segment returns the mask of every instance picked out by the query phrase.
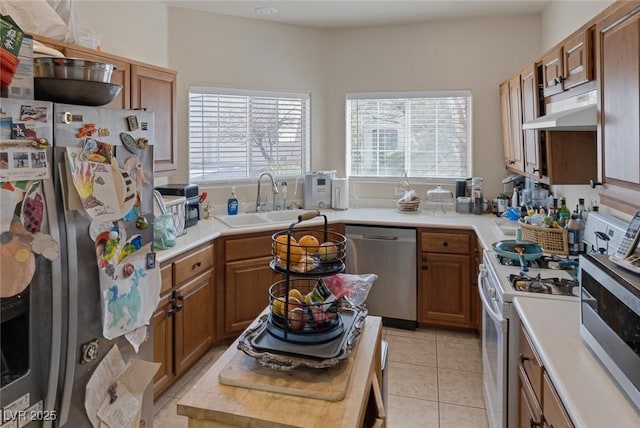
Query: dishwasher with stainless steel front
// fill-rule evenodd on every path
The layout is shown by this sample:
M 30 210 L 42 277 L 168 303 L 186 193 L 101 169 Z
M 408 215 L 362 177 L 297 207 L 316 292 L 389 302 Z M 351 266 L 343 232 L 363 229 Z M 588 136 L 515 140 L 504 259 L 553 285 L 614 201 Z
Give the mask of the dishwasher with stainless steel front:
M 383 325 L 412 329 L 417 328 L 417 297 L 416 230 L 405 228 L 347 225 L 345 230 L 347 239 L 346 273 L 357 274 L 365 274 L 372 273 L 378 276 L 365 302 L 369 314 L 383 317 Z

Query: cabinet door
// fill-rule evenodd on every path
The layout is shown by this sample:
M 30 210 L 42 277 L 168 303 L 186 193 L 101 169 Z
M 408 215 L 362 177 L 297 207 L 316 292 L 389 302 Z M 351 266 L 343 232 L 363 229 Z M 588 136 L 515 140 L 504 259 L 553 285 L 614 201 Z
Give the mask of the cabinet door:
M 421 253 L 421 260 L 419 299 L 419 322 L 459 326 L 470 326 L 471 322 L 470 299 L 471 280 L 470 275 L 470 256 L 464 255 L 429 253 Z
M 559 47 L 547 53 L 542 60 L 543 93 L 545 97 L 547 97 L 561 92 L 564 90 L 563 81 L 563 52 L 562 47 Z
M 527 71 L 521 74 L 522 100 L 522 108 L 523 124 L 539 117 L 539 99 L 537 66 L 534 64 L 527 69 Z M 540 131 L 536 130 L 523 130 L 523 136 L 524 158 L 524 171 L 536 178 L 541 177 L 540 153 Z
M 130 73 L 130 64 L 112 57 L 98 53 L 89 53 L 79 49 L 75 49 L 67 47 L 64 52 L 66 57 L 83 59 L 100 62 L 112 64 L 116 67 L 111 76 L 111 83 L 121 85 L 122 89 L 116 98 L 110 103 L 102 107 L 106 108 L 123 109 L 130 109 L 131 90 Z
M 500 99 L 502 123 L 503 138 L 504 160 L 505 166 L 510 166 L 512 157 L 511 150 L 511 142 L 512 138 L 511 133 L 511 108 L 509 98 L 510 94 L 509 89 L 509 82 L 505 81 L 500 86 Z
M 557 428 L 574 428 L 571 420 L 567 414 L 561 401 L 547 374 L 545 372 L 543 378 L 543 400 L 542 407 L 546 426 Z
M 176 300 L 175 315 L 175 370 L 176 376 L 181 375 L 209 350 L 213 342 L 214 320 L 213 277 L 213 270 L 209 270 L 177 289 L 173 294 Z
M 159 397 L 162 392 L 166 389 L 174 378 L 173 355 L 173 318 L 172 295 L 168 294 L 161 298 L 157 310 L 152 318 L 153 328 L 154 361 L 162 364 L 154 377 L 154 399 Z
M 599 189 L 602 204 L 630 213 L 640 208 L 640 140 L 640 13 L 637 9 L 630 13 L 626 19 L 622 16 L 615 16 L 598 27 L 600 50 L 599 79 L 601 84 L 600 141 L 602 148 L 603 182 L 608 185 Z M 617 17 L 619 21 L 613 21 Z
M 511 123 L 511 140 L 510 145 L 511 157 L 508 168 L 516 172 L 520 172 L 524 171 L 523 149 L 522 112 L 522 103 L 520 77 L 518 74 L 509 82 Z
M 241 333 L 267 306 L 269 302 L 268 289 L 275 280 L 276 275 L 269 266 L 272 256 L 229 262 L 225 263 L 225 334 Z
M 563 75 L 564 79 L 563 84 L 565 90 L 589 81 L 593 79 L 592 52 L 593 52 L 592 43 L 593 34 L 591 30 L 585 30 L 574 35 L 568 39 L 563 44 L 563 64 L 564 68 Z
M 176 125 L 177 121 L 176 106 L 176 73 L 169 70 L 142 66 L 134 64 L 131 68 L 131 108 L 142 108 L 155 113 L 154 124 L 154 168 L 155 172 L 175 171 L 177 167 L 177 132 Z

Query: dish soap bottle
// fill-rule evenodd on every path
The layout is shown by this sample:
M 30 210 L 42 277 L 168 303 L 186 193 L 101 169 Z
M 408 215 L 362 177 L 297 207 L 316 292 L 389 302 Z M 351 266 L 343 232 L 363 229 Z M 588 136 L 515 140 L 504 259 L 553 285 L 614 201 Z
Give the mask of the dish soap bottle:
M 236 188 L 232 186 L 232 192 L 231 196 L 228 200 L 227 207 L 227 211 L 228 215 L 237 215 L 238 213 L 238 202 L 236 194 Z
M 287 210 L 287 182 L 282 182 L 281 185 L 281 190 L 283 194 L 282 207 L 281 209 L 283 210 Z

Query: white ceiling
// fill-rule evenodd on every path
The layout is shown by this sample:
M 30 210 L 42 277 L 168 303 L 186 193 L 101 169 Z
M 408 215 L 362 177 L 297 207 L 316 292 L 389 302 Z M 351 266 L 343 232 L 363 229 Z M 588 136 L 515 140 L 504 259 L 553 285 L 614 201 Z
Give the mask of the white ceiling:
M 298 0 L 294 1 L 278 0 L 257 1 L 253 0 L 159 0 L 169 6 L 199 10 L 208 12 L 310 27 L 331 29 L 421 22 L 435 20 L 488 16 L 496 16 L 534 14 L 540 14 L 551 1 L 535 0 L 502 0 L 496 1 L 474 0 L 345 0 L 341 1 L 323 0 Z M 259 15 L 254 10 L 265 7 L 277 9 L 277 13 L 270 15 Z

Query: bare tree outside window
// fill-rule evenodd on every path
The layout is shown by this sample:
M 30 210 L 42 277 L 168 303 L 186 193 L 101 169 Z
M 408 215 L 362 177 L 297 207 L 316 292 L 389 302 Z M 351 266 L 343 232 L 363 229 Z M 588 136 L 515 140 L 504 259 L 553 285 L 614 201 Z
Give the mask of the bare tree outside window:
M 308 169 L 307 155 L 309 142 L 309 94 L 291 94 L 270 93 L 266 95 L 262 92 L 248 95 L 241 91 L 236 94 L 231 90 L 222 90 L 218 93 L 211 88 L 207 90 L 192 90 L 190 94 L 189 117 L 190 177 L 194 182 L 220 179 L 257 177 L 261 172 L 270 171 L 276 175 L 287 176 L 298 175 Z

